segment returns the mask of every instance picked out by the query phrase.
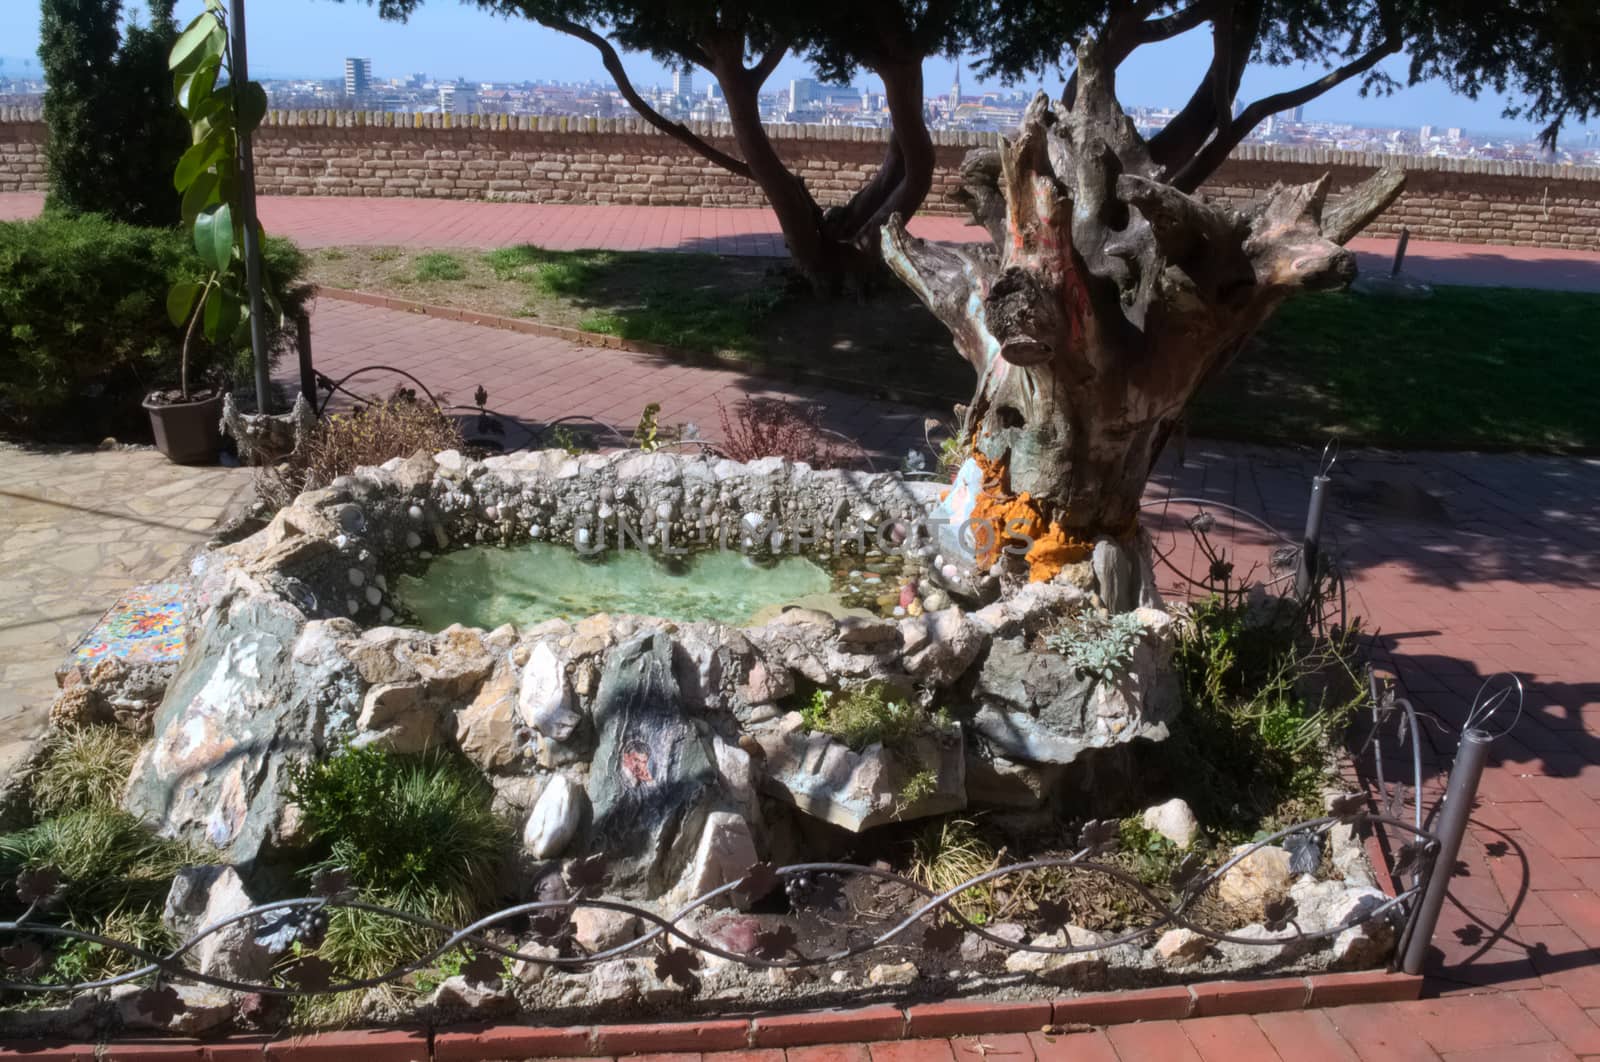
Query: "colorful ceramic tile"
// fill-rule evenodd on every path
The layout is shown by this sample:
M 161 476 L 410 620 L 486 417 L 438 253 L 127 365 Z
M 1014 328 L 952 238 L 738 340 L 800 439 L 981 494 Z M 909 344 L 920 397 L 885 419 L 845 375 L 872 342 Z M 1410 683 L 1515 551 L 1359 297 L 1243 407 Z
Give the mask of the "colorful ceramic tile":
M 184 583 L 159 583 L 134 588 L 126 592 L 74 646 L 63 666 L 63 672 L 77 666 L 92 666 L 105 658 L 118 658 L 132 665 L 177 664 L 184 650 Z

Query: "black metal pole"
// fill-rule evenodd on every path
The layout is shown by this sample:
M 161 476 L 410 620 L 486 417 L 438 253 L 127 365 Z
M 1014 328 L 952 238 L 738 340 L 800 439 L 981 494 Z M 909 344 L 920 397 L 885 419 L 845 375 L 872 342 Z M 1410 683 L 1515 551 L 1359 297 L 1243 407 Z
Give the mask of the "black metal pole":
M 1409 239 L 1409 229 L 1402 224 L 1400 231 L 1395 255 L 1391 271 L 1391 277 L 1398 277 L 1401 271 Z
M 1306 522 L 1296 574 L 1296 593 L 1303 601 L 1308 597 L 1316 583 L 1320 550 L 1320 526 L 1323 518 L 1326 488 L 1331 481 L 1329 476 L 1319 474 L 1313 478 Z
M 1440 847 L 1428 877 L 1425 890 L 1413 915 L 1401 966 L 1406 974 L 1420 974 L 1449 888 L 1476 793 L 1494 737 L 1482 730 L 1470 729 L 1464 732 L 1450 774 L 1448 786 L 1435 831 Z
M 265 300 L 262 291 L 259 229 L 257 219 L 251 138 L 248 132 L 241 129 L 238 137 L 239 193 L 247 285 L 250 303 L 250 330 L 258 413 L 272 413 L 271 390 L 268 368 Z M 231 78 L 236 87 L 249 82 L 244 0 L 230 0 Z
M 317 404 L 317 391 L 311 341 L 311 331 L 309 315 L 302 314 L 297 320 L 297 342 L 301 393 L 315 411 Z

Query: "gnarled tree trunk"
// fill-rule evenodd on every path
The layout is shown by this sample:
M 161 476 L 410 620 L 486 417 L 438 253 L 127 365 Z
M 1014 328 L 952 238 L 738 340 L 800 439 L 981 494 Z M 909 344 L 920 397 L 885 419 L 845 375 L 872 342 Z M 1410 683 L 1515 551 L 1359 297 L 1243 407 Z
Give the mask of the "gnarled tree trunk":
M 1035 98 L 1016 138 L 1001 149 L 973 152 L 962 166 L 963 199 L 992 237 L 993 247 L 931 244 L 910 236 L 896 217 L 884 229 L 883 253 L 890 266 L 952 331 L 957 347 L 979 374 L 977 392 L 965 415 L 965 433 L 1001 493 L 1027 498 L 1056 538 L 1086 546 L 1101 534 L 1128 541 L 1151 467 L 1188 401 L 1286 297 L 1296 291 L 1343 287 L 1355 276 L 1355 257 L 1341 246 L 1399 195 L 1404 174 L 1382 170 L 1332 209 L 1325 206 L 1328 177 L 1304 186 L 1278 187 L 1243 212 L 1212 204 L 1174 188 L 1115 99 L 1113 68 L 1094 42 L 1081 45 L 1071 104 Z

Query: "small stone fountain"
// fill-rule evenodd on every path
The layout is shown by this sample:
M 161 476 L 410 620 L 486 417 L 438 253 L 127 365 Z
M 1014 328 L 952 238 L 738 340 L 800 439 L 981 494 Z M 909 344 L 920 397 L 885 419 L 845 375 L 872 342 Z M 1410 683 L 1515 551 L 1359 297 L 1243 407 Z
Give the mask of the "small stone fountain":
M 604 851 L 619 869 L 611 885 L 638 899 L 695 895 L 740 876 L 757 858 L 794 854 L 791 831 L 771 831 L 762 808 L 775 806 L 852 831 L 968 807 L 1039 808 L 1072 783 L 1100 750 L 1162 736 L 1179 700 L 1170 667 L 1172 619 L 1157 606 L 1136 610 L 1144 630 L 1130 667 L 1113 679 L 1083 675 L 1037 642 L 1042 632 L 1100 603 L 1092 565 L 1053 581 L 990 587 L 990 601 L 961 596 L 984 575 L 961 569 L 928 521 L 946 489 L 896 476 L 820 470 L 774 458 L 748 463 L 652 452 L 578 456 L 547 451 L 474 461 L 454 452 L 394 461 L 301 496 L 255 536 L 197 558 L 191 646 L 154 719 L 154 737 L 133 774 L 126 806 L 164 833 L 210 843 L 248 872 L 296 846 L 296 814 L 285 798 L 290 764 L 353 744 L 411 753 L 453 744 L 488 775 L 506 805 L 525 817 L 529 859 L 550 860 Z M 778 602 L 744 625 L 626 613 L 554 618 L 528 626 L 409 628 L 399 580 L 452 549 L 545 542 L 592 555 L 619 548 L 736 550 L 756 566 L 803 554 L 857 574 L 868 559 L 895 555 L 924 585 L 907 580 L 885 616 L 832 599 L 785 608 Z M 908 741 L 857 748 L 807 726 L 799 704 L 808 691 L 871 689 L 929 710 L 927 727 Z

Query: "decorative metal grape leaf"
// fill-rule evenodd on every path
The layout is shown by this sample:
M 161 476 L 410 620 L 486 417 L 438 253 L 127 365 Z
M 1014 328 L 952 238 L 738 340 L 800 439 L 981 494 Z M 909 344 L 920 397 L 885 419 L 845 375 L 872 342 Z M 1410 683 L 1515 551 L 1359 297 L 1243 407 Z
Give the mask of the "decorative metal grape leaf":
M 350 892 L 350 876 L 347 870 L 340 868 L 320 869 L 314 873 L 311 880 L 313 895 L 326 899 L 338 899 Z
M 27 974 L 40 964 L 43 957 L 43 952 L 39 945 L 31 941 L 22 941 L 0 950 L 0 959 L 10 968 L 20 974 Z
M 1290 870 L 1293 875 L 1315 874 L 1319 868 L 1322 860 L 1323 852 L 1320 834 L 1307 831 L 1292 834 L 1284 839 L 1283 846 L 1290 856 Z
M 1113 852 L 1117 849 L 1120 839 L 1120 826 L 1116 820 L 1088 820 L 1079 832 L 1078 847 L 1092 857 Z
M 24 871 L 17 876 L 17 895 L 23 904 L 33 906 L 48 907 L 57 899 L 62 891 L 62 876 L 60 870 L 52 866 L 45 866 Z
M 695 973 L 700 967 L 702 963 L 699 955 L 691 949 L 664 945 L 662 953 L 655 959 L 655 972 L 660 981 L 676 983 L 692 993 L 699 988 L 699 981 Z
M 1227 584 L 1231 579 L 1235 566 L 1229 561 L 1219 559 L 1212 562 L 1208 569 L 1208 578 L 1211 583 L 1219 586 Z
M 179 1014 L 186 1010 L 186 1005 L 176 990 L 171 985 L 158 985 L 140 992 L 132 999 L 136 1010 L 149 1018 L 156 1024 L 162 1026 L 168 1025 Z
M 952 921 L 946 921 L 927 929 L 923 936 L 923 944 L 927 949 L 937 952 L 950 952 L 959 947 L 964 933 L 963 927 L 959 923 Z
M 769 961 L 778 961 L 793 953 L 797 953 L 798 937 L 793 928 L 786 924 L 780 924 L 772 930 L 758 933 L 751 954 L 761 959 Z
M 1039 900 L 1036 905 L 1036 913 L 1043 928 L 1049 932 L 1063 931 L 1070 921 L 1072 913 L 1071 904 L 1066 900 L 1047 900 Z
M 822 910 L 841 910 L 844 906 L 844 881 L 839 875 L 823 873 L 787 877 L 785 884 L 791 903 L 798 907 L 806 907 Z
M 758 862 L 749 868 L 737 887 L 736 891 L 745 897 L 747 901 L 752 903 L 759 900 L 772 892 L 779 885 L 779 879 L 771 862 Z
M 1350 824 L 1355 822 L 1365 815 L 1366 801 L 1365 793 L 1354 792 L 1339 795 L 1331 799 L 1328 806 L 1329 814 L 1337 818 L 1343 823 Z
M 501 984 L 504 972 L 504 964 L 500 957 L 490 952 L 481 951 L 461 966 L 461 974 L 469 985 L 490 988 Z
M 327 990 L 332 982 L 333 968 L 329 962 L 316 955 L 309 955 L 298 959 L 284 970 L 284 977 L 303 992 L 322 992 Z
M 604 854 L 598 854 L 574 861 L 566 866 L 565 875 L 568 885 L 576 893 L 583 894 L 589 891 L 602 889 L 606 881 L 607 863 Z
M 1296 902 L 1286 896 L 1267 901 L 1264 905 L 1264 924 L 1269 931 L 1276 932 L 1284 930 L 1297 912 Z
M 1425 863 L 1432 846 L 1431 842 L 1418 840 L 1409 842 L 1401 846 L 1397 853 L 1393 873 L 1395 877 L 1420 872 Z
M 1171 888 L 1181 894 L 1187 894 L 1200 885 L 1204 880 L 1207 868 L 1204 858 L 1199 853 L 1188 853 L 1181 858 L 1173 868 L 1170 877 Z

